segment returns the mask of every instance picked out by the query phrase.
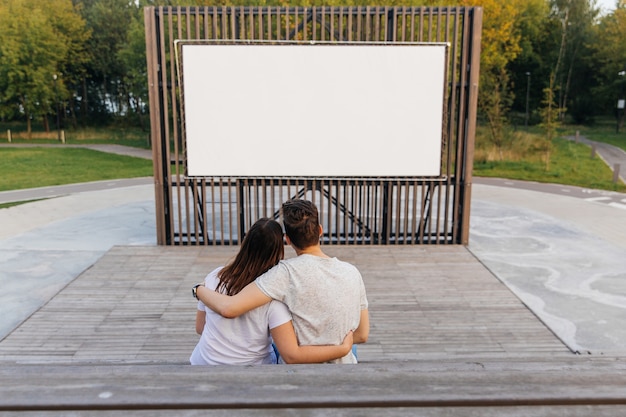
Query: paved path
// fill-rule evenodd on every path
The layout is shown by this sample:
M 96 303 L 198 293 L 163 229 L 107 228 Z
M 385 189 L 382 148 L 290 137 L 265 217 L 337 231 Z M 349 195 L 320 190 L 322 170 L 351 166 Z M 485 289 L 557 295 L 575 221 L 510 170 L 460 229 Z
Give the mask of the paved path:
M 622 182 L 626 183 L 626 151 L 613 145 L 601 142 L 595 142 L 588 139 L 583 136 L 569 136 L 565 138 L 567 139 L 580 142 L 589 145 L 600 158 L 615 172 L 616 165 L 618 167 L 619 177 Z

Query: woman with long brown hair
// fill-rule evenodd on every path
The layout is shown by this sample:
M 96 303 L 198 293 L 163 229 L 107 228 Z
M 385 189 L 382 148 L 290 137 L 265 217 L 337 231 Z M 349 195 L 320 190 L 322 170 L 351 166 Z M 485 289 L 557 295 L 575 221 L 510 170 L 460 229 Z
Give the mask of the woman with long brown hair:
M 202 335 L 190 358 L 191 365 L 228 364 L 263 364 L 276 363 L 277 359 L 272 344 L 273 340 L 283 361 L 287 363 L 311 363 L 324 362 L 344 356 L 349 352 L 352 346 L 352 332 L 348 334 L 341 345 L 325 346 L 299 346 L 296 337 L 290 313 L 285 305 L 277 301 L 273 301 L 234 319 L 224 318 L 206 307 L 202 302 L 198 302 L 198 309 L 196 319 L 196 332 Z M 234 260 L 224 267 L 216 269 L 207 275 L 203 284 L 199 284 L 223 294 L 234 295 L 259 276 L 277 264 L 284 256 L 283 232 L 279 223 L 271 219 L 261 218 L 253 225 L 245 236 L 240 249 Z

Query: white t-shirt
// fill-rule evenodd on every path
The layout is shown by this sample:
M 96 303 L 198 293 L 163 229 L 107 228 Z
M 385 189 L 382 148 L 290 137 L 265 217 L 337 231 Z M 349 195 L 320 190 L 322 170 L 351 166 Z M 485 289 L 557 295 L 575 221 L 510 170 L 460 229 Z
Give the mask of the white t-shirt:
M 235 318 L 224 318 L 206 307 L 202 302 L 198 302 L 198 310 L 206 312 L 206 323 L 199 341 L 192 353 L 190 359 L 191 365 L 207 365 L 230 364 L 243 365 L 276 363 L 276 358 L 273 351 L 269 330 L 286 323 L 292 319 L 287 307 L 282 303 L 273 301 Z M 217 275 L 222 268 L 218 268 L 205 277 L 205 286 L 210 289 L 215 289 L 219 282 Z
M 340 345 L 348 331 L 358 328 L 361 310 L 369 308 L 361 274 L 354 265 L 332 258 L 324 258 L 306 254 L 282 261 L 255 281 L 260 290 L 268 296 L 286 304 L 292 315 L 297 338 L 300 345 Z M 344 357 L 330 362 L 339 363 L 357 363 L 352 352 Z

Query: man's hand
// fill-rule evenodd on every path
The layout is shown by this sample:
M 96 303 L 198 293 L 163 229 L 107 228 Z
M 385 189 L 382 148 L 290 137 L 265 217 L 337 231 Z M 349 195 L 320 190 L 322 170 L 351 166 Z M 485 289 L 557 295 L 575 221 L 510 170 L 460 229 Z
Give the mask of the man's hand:
M 257 286 L 254 281 L 246 286 L 243 290 L 234 296 L 230 296 L 219 293 L 202 286 L 197 287 L 196 292 L 199 300 L 212 310 L 226 318 L 235 318 L 255 308 L 270 302 L 271 298 L 265 295 Z

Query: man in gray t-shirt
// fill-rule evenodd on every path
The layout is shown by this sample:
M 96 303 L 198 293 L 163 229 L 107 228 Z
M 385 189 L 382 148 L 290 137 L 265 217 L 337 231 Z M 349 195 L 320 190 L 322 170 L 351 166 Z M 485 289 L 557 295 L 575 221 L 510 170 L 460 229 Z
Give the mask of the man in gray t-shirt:
M 282 211 L 287 243 L 296 250 L 297 257 L 283 261 L 262 275 L 236 295 L 231 297 L 201 287 L 197 288 L 197 296 L 205 305 L 225 317 L 236 317 L 273 299 L 279 300 L 286 304 L 292 314 L 295 331 L 300 345 L 339 345 L 350 330 L 354 331 L 353 339 L 355 343 L 363 343 L 367 340 L 369 333 L 368 303 L 362 278 L 357 268 L 350 264 L 328 256 L 323 253 L 319 241 L 322 229 L 319 224 L 317 208 L 312 202 L 304 200 L 289 200 L 283 204 Z M 356 357 L 351 353 L 344 357 L 333 361 L 337 363 L 356 363 Z

